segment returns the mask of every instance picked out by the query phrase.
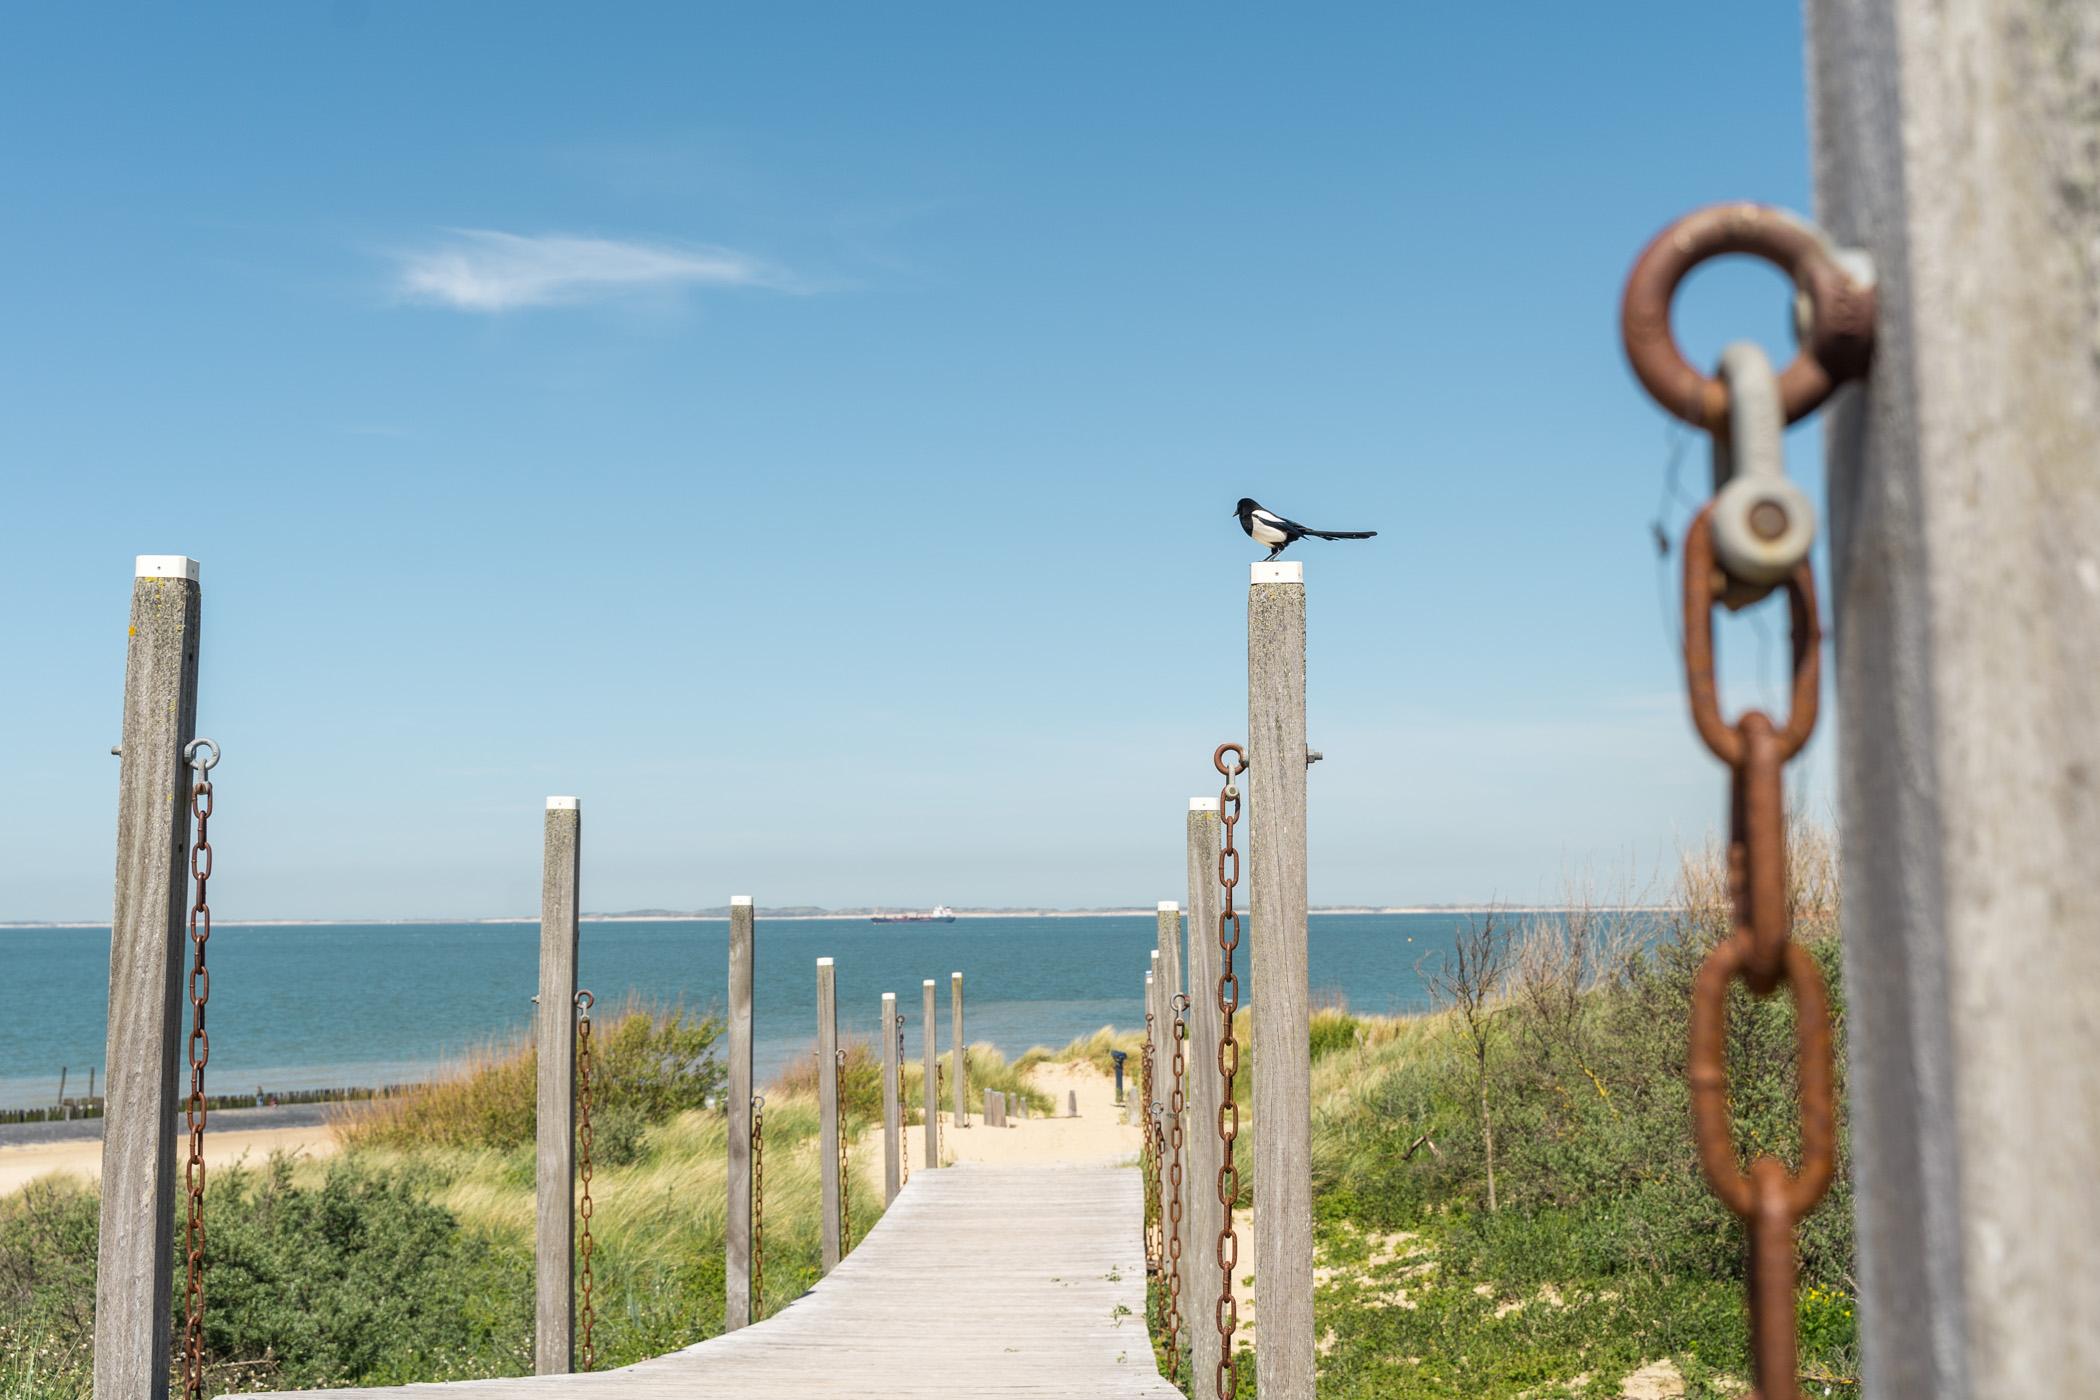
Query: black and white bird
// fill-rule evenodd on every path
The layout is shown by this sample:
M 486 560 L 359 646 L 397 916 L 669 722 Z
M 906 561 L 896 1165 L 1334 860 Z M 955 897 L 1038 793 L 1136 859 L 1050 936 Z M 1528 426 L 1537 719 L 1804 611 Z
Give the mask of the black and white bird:
M 1241 498 L 1235 509 L 1243 530 L 1258 543 L 1270 547 L 1270 553 L 1263 562 L 1274 560 L 1289 545 L 1306 536 L 1327 540 L 1372 538 L 1377 531 L 1333 531 L 1312 529 L 1267 510 L 1250 498 Z

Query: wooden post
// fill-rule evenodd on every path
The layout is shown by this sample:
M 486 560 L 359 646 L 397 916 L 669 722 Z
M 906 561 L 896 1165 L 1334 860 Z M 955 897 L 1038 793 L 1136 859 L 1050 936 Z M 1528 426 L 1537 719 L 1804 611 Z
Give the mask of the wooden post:
M 1306 608 L 1302 563 L 1254 563 L 1248 605 L 1248 797 L 1251 903 L 1249 976 L 1253 1043 L 1259 1047 L 1253 1078 L 1255 1158 L 1255 1269 L 1260 1295 L 1257 1388 L 1264 1400 L 1313 1400 L 1315 1368 L 1313 1290 L 1306 824 Z
M 1218 797 L 1191 798 L 1187 818 L 1189 1040 L 1186 1049 L 1189 1070 L 1185 1227 L 1189 1233 L 1184 1246 L 1185 1294 L 1201 1299 L 1215 1299 L 1220 1278 L 1215 1262 L 1215 1245 L 1223 1225 L 1223 1208 L 1216 1189 L 1223 1151 L 1217 1128 L 1222 1086 L 1217 1067 L 1222 1025 L 1217 988 L 1221 958 L 1218 942 L 1220 821 Z M 1208 1310 L 1198 1307 L 1193 1314 L 1202 1320 L 1190 1328 L 1192 1374 L 1199 1384 L 1215 1375 L 1221 1355 L 1219 1337 Z
M 998 1092 L 987 1089 L 984 1093 L 983 1121 L 986 1127 L 993 1128 L 1003 1126 L 1000 1113 L 1002 1096 Z
M 1144 981 L 1144 1004 L 1147 1017 L 1145 1039 L 1152 1070 L 1148 1083 L 1140 1084 L 1142 1097 L 1136 1119 L 1148 1136 L 1146 1140 L 1149 1145 L 1157 1126 L 1157 1111 L 1158 1081 L 1160 1077 L 1158 1023 L 1157 968 L 1158 954 L 1155 948 L 1150 954 Z M 1158 1186 L 1157 1161 L 1152 1186 Z
M 536 1375 L 565 1374 L 573 1370 L 574 1120 L 580 843 L 580 802 L 574 796 L 553 796 L 545 801 L 538 991 L 534 1021 L 537 1068 L 536 1231 L 534 1366 Z
M 140 556 L 132 594 L 121 737 L 121 763 L 106 1055 L 107 1073 L 93 1359 L 95 1400 L 164 1400 L 168 1389 L 177 1150 L 176 1119 L 190 835 L 191 782 L 182 749 L 194 739 L 201 604 L 197 562 L 181 556 Z
M 882 1044 L 883 1086 L 885 1204 L 893 1202 L 900 1188 L 900 1169 L 904 1131 L 901 1112 L 902 1090 L 899 1037 L 901 1033 L 895 993 L 883 993 L 878 1035 Z
M 731 897 L 728 940 L 727 1079 L 725 1090 L 727 1129 L 727 1214 L 725 1228 L 725 1331 L 735 1330 L 751 1323 L 752 1172 L 751 1129 L 753 1110 L 753 989 L 755 970 L 755 907 L 751 895 L 738 895 Z
M 1076 1090 L 1068 1090 L 1068 1117 L 1075 1118 L 1079 1116 L 1076 1094 Z
M 1160 950 L 1155 946 L 1149 955 L 1148 993 L 1153 1020 L 1154 1067 L 1150 1121 L 1163 1140 L 1167 1130 L 1166 1113 L 1169 1096 L 1168 1089 L 1171 1049 L 1169 1039 L 1171 1016 L 1168 985 Z M 1167 1162 L 1164 1153 L 1155 1162 L 1159 1200 L 1165 1202 Z
M 966 1094 L 967 1071 L 963 987 L 963 973 L 955 970 L 951 975 L 951 1027 L 953 1051 L 953 1104 L 955 1125 L 959 1128 L 969 1128 Z
M 1157 966 L 1162 974 L 1158 989 L 1160 1020 L 1159 1100 L 1162 1140 L 1167 1149 L 1162 1152 L 1159 1170 L 1163 1251 L 1176 1235 L 1186 1243 L 1187 1235 L 1176 1232 L 1165 1204 L 1171 1197 L 1172 1141 L 1176 1116 L 1173 1110 L 1175 1081 L 1173 1063 L 1177 1044 L 1174 1030 L 1176 998 L 1182 993 L 1181 923 L 1180 908 L 1177 901 L 1158 901 L 1156 917 Z M 1181 1228 L 1187 1229 L 1186 1208 Z M 1185 1188 L 1189 1179 L 1184 1168 L 1183 1179 Z
M 837 1111 L 839 1090 L 836 1057 L 838 1047 L 834 959 L 826 957 L 817 959 L 818 1034 L 817 1041 L 820 1133 L 819 1138 L 819 1171 L 821 1179 L 822 1235 L 821 1274 L 828 1274 L 840 1262 L 842 1234 Z
M 938 1063 L 936 1011 L 936 981 L 929 978 L 922 981 L 922 1084 L 924 1165 L 928 1168 L 939 1168 L 939 1142 Z
M 2100 9 L 2056 0 L 1811 0 L 1807 7 L 1819 218 L 1841 245 L 1865 249 L 1876 266 L 1880 312 L 1872 378 L 1825 409 L 1834 610 L 1846 1011 L 1863 1379 L 1869 1398 L 2089 1395 L 2100 1372 L 2100 1192 L 2093 1179 L 2100 1138 L 2099 938 L 2100 732 L 2093 695 L 2100 662 L 2100 358 L 2095 357 L 2100 235 L 2092 153 L 2100 142 Z

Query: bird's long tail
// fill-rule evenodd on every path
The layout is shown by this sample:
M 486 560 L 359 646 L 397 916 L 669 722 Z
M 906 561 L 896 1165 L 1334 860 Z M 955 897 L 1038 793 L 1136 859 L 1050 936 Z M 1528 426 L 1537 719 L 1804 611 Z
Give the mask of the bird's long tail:
M 1313 537 L 1330 540 L 1353 539 L 1363 539 L 1376 537 L 1377 531 L 1329 531 L 1308 529 L 1303 533 Z

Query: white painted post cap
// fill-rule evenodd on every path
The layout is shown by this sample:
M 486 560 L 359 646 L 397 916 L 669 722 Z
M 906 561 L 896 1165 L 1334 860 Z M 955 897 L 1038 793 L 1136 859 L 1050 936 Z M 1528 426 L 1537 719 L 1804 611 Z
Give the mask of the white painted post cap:
M 575 796 L 549 796 L 546 800 L 546 807 L 548 811 L 565 810 L 580 810 L 580 799 Z
M 753 897 L 749 895 L 733 895 L 730 900 L 730 906 L 735 907 L 744 907 L 753 905 Z
M 962 980 L 964 974 L 958 970 L 951 973 L 951 980 Z
M 816 965 L 821 968 L 833 966 L 835 961 L 833 957 L 821 957 L 816 960 Z
M 1148 970 L 1145 975 L 1145 981 L 1148 986 L 1152 985 L 1154 979 L 1154 975 L 1152 971 Z M 1153 955 L 1156 960 L 1157 955 L 1156 953 Z
M 931 978 L 923 979 L 922 986 L 929 988 L 934 987 L 936 983 L 935 979 Z
M 1157 912 L 1179 912 L 1180 907 L 1178 901 L 1158 901 Z
M 1189 810 L 1195 812 L 1216 812 L 1220 810 L 1219 798 L 1213 797 L 1192 797 L 1189 801 Z
M 1273 583 L 1288 584 L 1304 584 L 1302 561 L 1277 561 L 1273 562 L 1254 562 L 1251 567 L 1251 584 Z
M 1160 951 L 1154 948 L 1150 953 L 1150 958 L 1152 962 L 1156 964 L 1160 957 Z
M 897 994 L 893 992 L 886 992 L 882 994 L 881 999 L 886 1002 L 894 1002 L 897 998 Z
M 139 555 L 135 561 L 135 577 L 181 578 L 197 582 L 200 571 L 198 561 L 182 555 Z

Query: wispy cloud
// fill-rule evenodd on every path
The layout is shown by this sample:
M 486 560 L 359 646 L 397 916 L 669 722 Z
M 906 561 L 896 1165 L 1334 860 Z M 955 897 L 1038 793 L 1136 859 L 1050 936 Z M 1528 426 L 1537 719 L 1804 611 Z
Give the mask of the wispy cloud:
M 649 243 L 563 235 L 522 235 L 490 230 L 448 230 L 444 244 L 400 256 L 397 289 L 404 298 L 469 311 L 491 313 L 529 307 L 579 303 L 652 289 L 691 287 L 758 287 L 792 291 L 796 284 L 786 273 L 758 259 L 721 247 Z

